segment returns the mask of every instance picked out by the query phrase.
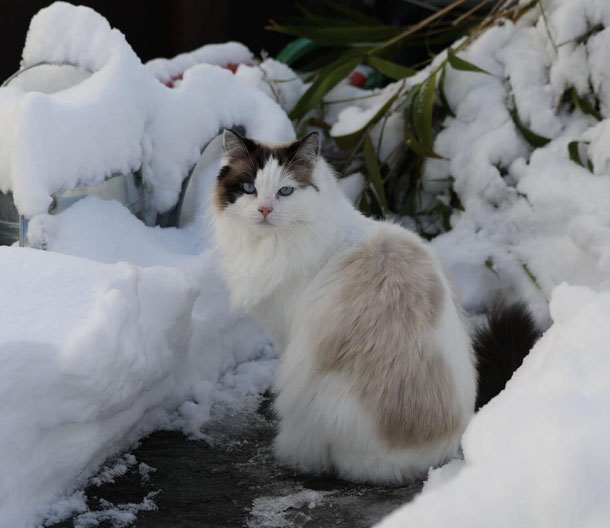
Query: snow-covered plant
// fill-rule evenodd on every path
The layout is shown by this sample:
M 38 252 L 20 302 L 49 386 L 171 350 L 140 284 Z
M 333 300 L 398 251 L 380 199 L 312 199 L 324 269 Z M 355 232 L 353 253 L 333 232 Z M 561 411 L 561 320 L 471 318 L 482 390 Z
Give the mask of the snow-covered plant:
M 270 29 L 309 39 L 319 45 L 328 47 L 326 55 L 313 61 L 305 67 L 310 85 L 291 111 L 290 116 L 300 124 L 305 123 L 327 127 L 339 148 L 346 152 L 343 162 L 345 174 L 362 169 L 366 176 L 366 185 L 360 200 L 360 207 L 367 214 L 384 215 L 390 212 L 413 217 L 421 233 L 430 236 L 449 228 L 449 218 L 453 210 L 462 208 L 458 196 L 449 189 L 447 199 L 435 199 L 431 204 L 422 199 L 422 167 L 427 158 L 444 158 L 434 151 L 434 139 L 441 122 L 448 116 L 454 115 L 444 93 L 446 69 L 450 67 L 460 71 L 487 72 L 457 56 L 457 52 L 488 28 L 507 19 L 515 21 L 536 4 L 537 0 L 525 3 L 512 0 L 478 3 L 474 7 L 463 0 L 457 0 L 410 26 L 384 26 L 378 19 L 349 10 L 332 2 L 322 2 L 336 16 L 320 15 L 301 8 L 304 18 L 301 25 L 287 26 L 273 23 Z M 372 105 L 360 104 L 361 112 L 348 111 L 335 123 L 327 119 L 324 106 L 330 104 L 324 97 L 360 64 L 367 64 L 394 82 L 382 90 L 345 99 L 341 103 L 371 98 Z M 407 66 L 400 59 L 406 49 L 419 48 L 424 48 L 428 57 L 418 64 Z M 398 145 L 386 133 L 386 127 L 395 129 L 398 121 L 402 122 L 402 138 Z M 457 39 L 461 39 L 445 52 L 440 50 Z M 391 141 L 393 149 L 384 148 L 382 140 Z

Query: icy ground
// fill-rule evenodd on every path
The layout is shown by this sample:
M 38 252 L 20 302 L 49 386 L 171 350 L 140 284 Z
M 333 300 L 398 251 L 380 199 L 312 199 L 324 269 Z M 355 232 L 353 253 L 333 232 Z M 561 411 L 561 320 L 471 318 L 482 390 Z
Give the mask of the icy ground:
M 235 407 L 219 404 L 213 407 L 210 422 L 204 426 L 206 441 L 191 441 L 178 432 L 156 432 L 142 441 L 135 450 L 110 462 L 83 492 L 78 492 L 73 498 L 75 511 L 69 520 L 52 524 L 53 528 L 88 527 L 113 518 L 114 526 L 133 521 L 137 516 L 136 526 L 144 528 L 215 528 L 219 526 L 247 526 L 251 528 L 267 528 L 287 526 L 314 528 L 324 528 L 331 525 L 364 528 L 370 526 L 419 492 L 422 483 L 392 489 L 351 484 L 328 477 L 318 477 L 296 474 L 276 464 L 270 449 L 276 423 L 270 411 L 268 398 L 262 398 L 257 405 Z

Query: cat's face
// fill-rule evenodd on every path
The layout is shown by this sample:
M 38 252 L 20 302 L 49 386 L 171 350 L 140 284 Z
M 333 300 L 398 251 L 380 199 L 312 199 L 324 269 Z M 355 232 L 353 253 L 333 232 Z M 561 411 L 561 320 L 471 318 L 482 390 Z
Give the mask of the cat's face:
M 320 192 L 313 180 L 313 172 L 319 149 L 319 138 L 317 133 L 312 133 L 300 141 L 277 145 L 266 145 L 241 136 L 230 130 L 225 130 L 223 140 L 224 150 L 223 163 L 216 186 L 215 205 L 218 215 L 228 215 L 245 223 L 255 229 L 268 230 L 307 222 L 316 214 L 312 193 Z

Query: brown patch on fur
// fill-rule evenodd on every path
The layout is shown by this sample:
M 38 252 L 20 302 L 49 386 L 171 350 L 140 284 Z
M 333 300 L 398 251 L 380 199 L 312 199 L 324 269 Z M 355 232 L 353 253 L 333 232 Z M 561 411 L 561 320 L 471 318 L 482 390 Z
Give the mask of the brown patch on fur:
M 341 372 L 347 375 L 365 406 L 376 419 L 379 432 L 391 447 L 418 446 L 450 434 L 459 426 L 459 415 L 454 400 L 455 388 L 447 367 L 432 338 L 444 301 L 444 290 L 432 260 L 424 250 L 404 235 L 395 232 L 380 234 L 342 259 L 333 275 L 338 281 L 327 286 L 331 296 L 324 299 L 324 305 L 337 306 L 337 312 L 320 318 L 317 333 L 317 362 L 322 372 Z
M 219 174 L 215 191 L 215 204 L 219 209 L 223 209 L 235 201 L 243 192 L 241 185 L 246 182 L 254 183 L 258 170 L 262 169 L 270 158 L 275 158 L 284 169 L 292 174 L 300 187 L 312 186 L 318 191 L 317 187 L 312 180 L 312 175 L 319 150 L 319 136 L 315 131 L 299 141 L 277 144 L 267 144 L 243 137 L 231 130 L 225 130 L 224 137 L 224 149 L 229 163 L 222 167 Z

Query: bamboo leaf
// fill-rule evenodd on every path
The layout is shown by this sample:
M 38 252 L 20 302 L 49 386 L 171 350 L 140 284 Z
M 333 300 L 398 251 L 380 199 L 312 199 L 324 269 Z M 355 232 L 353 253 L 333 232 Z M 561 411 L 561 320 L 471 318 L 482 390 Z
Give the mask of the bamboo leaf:
M 527 142 L 531 145 L 535 147 L 542 147 L 549 143 L 550 139 L 535 133 L 523 125 L 519 118 L 516 108 L 515 108 L 509 112 L 517 128 Z
M 421 86 L 414 99 L 412 105 L 411 114 L 413 124 L 418 140 L 432 151 L 433 139 L 433 109 L 435 92 L 436 76 L 435 71 Z
M 394 102 L 397 98 L 400 92 L 399 88 L 394 95 L 385 102 L 364 126 L 357 130 L 348 134 L 340 136 L 333 136 L 338 146 L 342 149 L 347 149 L 354 148 L 367 130 L 376 123 L 387 113 Z
M 571 98 L 574 106 L 581 110 L 584 114 L 593 116 L 599 121 L 603 120 L 602 116 L 586 97 L 580 97 L 573 86 L 570 91 Z
M 593 172 L 593 167 L 591 162 L 587 159 L 586 165 L 581 158 L 579 146 L 581 142 L 577 141 L 572 141 L 567 145 L 570 160 L 576 163 L 584 168 L 586 168 L 591 172 Z
M 398 26 L 342 26 L 326 27 L 299 25 L 291 26 L 285 26 L 277 24 L 272 24 L 267 29 L 294 36 L 308 38 L 322 45 L 337 46 L 356 45 L 361 46 L 365 43 L 378 42 L 382 42 L 390 39 L 400 34 L 404 29 L 404 27 Z
M 445 90 L 444 90 L 446 70 L 446 66 L 442 68 L 441 73 L 439 80 L 438 86 L 439 98 L 443 107 L 447 113 L 453 117 L 455 117 L 455 114 L 451 108 L 446 97 Z
M 544 292 L 538 281 L 536 277 L 525 263 L 522 263 L 522 268 L 530 280 L 534 285 L 540 292 Z
M 373 55 L 369 55 L 367 59 L 368 64 L 376 69 L 388 77 L 397 80 L 405 78 L 415 74 L 417 70 L 404 66 L 400 65 L 385 59 Z
M 388 207 L 379 164 L 375 150 L 371 139 L 368 134 L 365 138 L 363 148 L 364 159 L 368 178 L 375 192 L 376 197 L 380 204 L 384 214 L 387 212 Z
M 430 148 L 423 144 L 419 142 L 413 133 L 409 129 L 407 124 L 405 122 L 404 135 L 405 140 L 409 148 L 418 155 L 425 158 L 446 159 L 439 155 Z
M 455 52 L 452 48 L 448 48 L 447 53 L 449 63 L 455 70 L 474 72 L 486 74 L 491 75 L 490 73 L 483 69 L 465 60 L 458 57 Z
M 315 107 L 326 94 L 343 79 L 348 76 L 353 69 L 360 64 L 362 59 L 359 57 L 344 60 L 340 60 L 328 67 L 328 73 L 318 75 L 317 78 L 297 102 L 289 114 L 290 119 L 298 119 L 304 116 L 310 110 Z
M 453 212 L 452 207 L 441 200 L 442 199 L 437 198 L 434 203 L 430 206 L 426 212 L 428 214 L 434 213 L 436 212 L 440 214 L 444 230 L 449 232 L 451 229 L 450 218 Z

